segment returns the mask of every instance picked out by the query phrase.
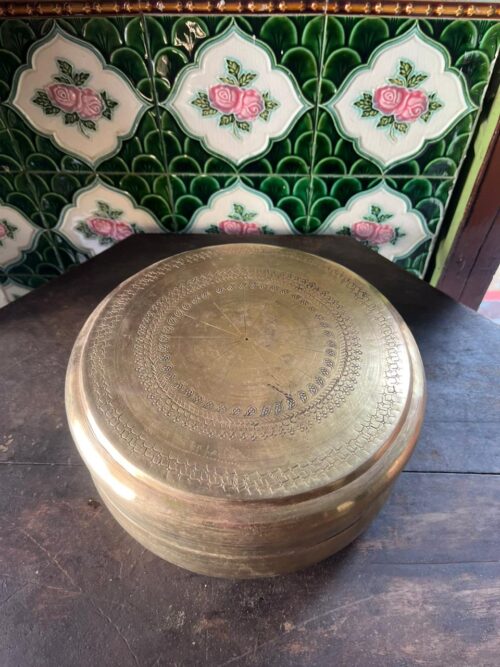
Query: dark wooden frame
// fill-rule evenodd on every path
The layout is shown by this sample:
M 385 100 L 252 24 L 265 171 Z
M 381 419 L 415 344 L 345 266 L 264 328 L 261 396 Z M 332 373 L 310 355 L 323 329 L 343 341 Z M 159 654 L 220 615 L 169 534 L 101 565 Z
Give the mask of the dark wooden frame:
M 493 135 L 486 156 L 474 187 L 468 200 L 464 217 L 446 261 L 443 271 L 437 283 L 438 288 L 456 300 L 474 309 L 478 308 L 500 262 L 500 121 Z

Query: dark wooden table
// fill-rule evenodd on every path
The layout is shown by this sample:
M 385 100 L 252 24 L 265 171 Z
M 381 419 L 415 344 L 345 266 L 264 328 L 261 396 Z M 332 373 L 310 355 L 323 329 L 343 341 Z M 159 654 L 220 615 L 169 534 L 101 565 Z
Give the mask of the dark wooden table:
M 274 243 L 298 247 L 339 261 L 368 279 L 392 301 L 411 327 L 422 352 L 428 379 L 428 408 L 421 439 L 385 508 L 369 530 L 347 549 L 323 563 L 295 575 L 258 581 L 214 580 L 189 573 L 160 560 L 132 540 L 103 508 L 72 442 L 66 424 L 63 395 L 65 370 L 72 344 L 85 319 L 101 299 L 122 280 L 151 263 L 176 252 L 228 240 L 214 237 L 144 235 L 132 238 L 0 311 L 0 602 L 0 666 L 9 667 L 53 666 L 57 667 L 213 665 L 395 667 L 414 665 L 485 667 L 500 666 L 500 328 L 347 238 L 270 239 Z

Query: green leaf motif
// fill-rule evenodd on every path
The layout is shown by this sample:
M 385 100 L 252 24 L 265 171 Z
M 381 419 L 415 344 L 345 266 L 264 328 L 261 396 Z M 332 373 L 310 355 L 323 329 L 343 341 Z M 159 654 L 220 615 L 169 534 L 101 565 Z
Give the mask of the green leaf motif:
M 65 113 L 64 116 L 64 124 L 67 125 L 71 125 L 76 123 L 80 120 L 78 114 L 73 112 L 74 113 Z
M 91 73 L 82 71 L 75 74 L 73 78 L 74 82 L 76 86 L 82 86 L 88 79 Z
M 405 61 L 400 61 L 399 72 L 400 75 L 406 80 L 408 80 L 408 78 L 411 74 L 413 70 L 413 66 L 409 62 Z
M 239 129 L 246 132 L 249 132 L 251 128 L 249 123 L 245 121 L 241 122 L 240 121 L 236 121 L 236 124 L 238 128 Z
M 93 131 L 96 131 L 97 129 L 96 123 L 93 120 L 81 119 L 80 122 L 84 127 Z
M 234 203 L 233 205 L 233 209 L 234 213 L 238 216 L 243 216 L 245 212 L 244 206 L 240 204 Z
M 202 116 L 210 116 L 217 115 L 218 111 L 215 109 L 211 107 L 207 108 L 202 110 Z
M 394 122 L 394 118 L 391 114 L 391 116 L 382 116 L 379 121 L 377 125 L 377 127 L 385 127 L 393 124 Z
M 407 84 L 409 88 L 416 87 L 419 85 L 428 78 L 427 74 L 420 73 L 415 75 L 414 75 L 409 78 Z
M 259 114 L 260 118 L 261 118 L 265 121 L 267 121 L 269 119 L 270 111 L 266 109 Z
M 33 103 L 44 108 L 53 106 L 46 92 L 42 90 L 37 90 L 35 95 L 33 99 L 32 98 Z
M 10 223 L 5 219 L 0 220 L 0 228 L 3 228 L 4 232 L 3 236 L 13 240 L 18 227 Z M 0 247 L 3 246 L 3 242 L 0 238 Z
M 395 130 L 404 134 L 407 133 L 408 129 L 408 124 L 400 122 L 394 122 L 394 128 Z
M 371 208 L 371 214 L 374 216 L 378 216 L 381 212 L 381 208 L 378 206 L 372 205 Z
M 430 111 L 434 111 L 438 109 L 443 107 L 443 104 L 437 101 L 431 101 L 429 104 L 429 109 Z
M 199 90 L 195 99 L 191 101 L 192 104 L 202 109 L 209 108 L 210 108 L 210 104 L 207 93 L 202 92 L 200 91 Z
M 233 77 L 229 77 L 223 76 L 225 77 L 219 77 L 219 80 L 223 83 L 230 85 L 237 85 L 238 81 Z
M 432 112 L 431 111 L 427 111 L 420 116 L 420 120 L 425 121 L 423 122 L 428 122 L 432 114 Z
M 67 77 L 63 76 L 53 76 L 54 80 L 60 83 L 67 84 L 65 85 L 70 85 L 74 82 L 72 80 Z
M 239 78 L 241 67 L 239 63 L 237 61 L 229 59 L 226 59 L 226 64 L 227 72 L 237 78 Z
M 225 114 L 220 117 L 219 124 L 219 126 L 226 126 L 231 125 L 234 121 L 235 119 L 233 114 L 227 115 Z
M 388 80 L 391 84 L 399 86 L 405 86 L 406 82 L 403 78 L 399 77 L 392 77 L 394 78 L 389 78 Z
M 276 109 L 279 105 L 280 104 L 276 101 L 268 98 L 265 98 L 264 103 L 265 101 L 265 109 L 268 110 L 272 110 Z
M 68 62 L 64 60 L 58 58 L 57 63 L 58 67 L 61 74 L 66 75 L 72 79 L 73 79 L 73 69 L 72 65 Z
M 250 84 L 257 76 L 257 74 L 252 72 L 246 72 L 240 76 L 238 82 L 241 87 L 244 87 Z

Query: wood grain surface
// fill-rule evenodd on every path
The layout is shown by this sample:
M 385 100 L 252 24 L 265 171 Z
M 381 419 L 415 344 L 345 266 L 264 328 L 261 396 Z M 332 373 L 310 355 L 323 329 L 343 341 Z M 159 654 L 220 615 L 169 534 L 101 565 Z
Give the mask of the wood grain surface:
M 76 335 L 95 305 L 119 282 L 151 263 L 176 252 L 221 241 L 221 237 L 141 236 L 132 238 L 0 311 L 0 666 L 74 666 L 276 665 L 400 667 L 408 665 L 499 666 L 500 646 L 500 328 L 347 238 L 271 239 L 275 243 L 297 247 L 339 261 L 368 279 L 389 298 L 410 325 L 422 353 L 428 380 L 428 408 L 420 442 L 381 514 L 363 536 L 337 556 L 298 574 L 266 580 L 238 581 L 210 579 L 181 570 L 146 552 L 118 526 L 101 503 L 70 438 L 65 417 L 63 395 L 66 364 Z

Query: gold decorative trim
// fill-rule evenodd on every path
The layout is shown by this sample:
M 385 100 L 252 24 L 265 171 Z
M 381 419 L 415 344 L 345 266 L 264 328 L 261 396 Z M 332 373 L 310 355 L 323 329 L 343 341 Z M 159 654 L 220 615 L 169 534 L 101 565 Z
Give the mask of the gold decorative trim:
M 500 18 L 500 3 L 467 3 L 430 1 L 400 2 L 389 1 L 373 2 L 317 2 L 313 0 L 281 0 L 265 2 L 226 0 L 203 1 L 188 0 L 143 2 L 139 0 L 116 2 L 0 2 L 0 17 L 50 17 L 80 15 L 108 15 L 152 13 L 168 14 L 323 14 L 399 16 L 446 18 L 479 18 L 483 19 Z

